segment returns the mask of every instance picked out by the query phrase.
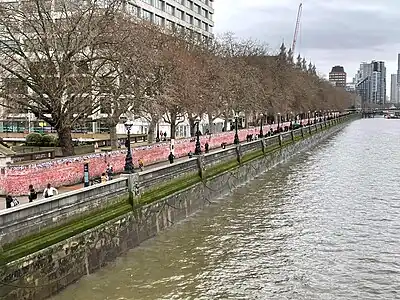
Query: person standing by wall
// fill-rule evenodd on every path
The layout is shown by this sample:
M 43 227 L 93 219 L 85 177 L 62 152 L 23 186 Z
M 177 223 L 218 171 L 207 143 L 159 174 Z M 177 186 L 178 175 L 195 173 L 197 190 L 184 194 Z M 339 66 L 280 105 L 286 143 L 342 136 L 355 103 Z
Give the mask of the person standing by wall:
M 48 183 L 46 188 L 43 193 L 44 198 L 48 198 L 54 196 L 54 195 L 58 195 L 58 192 L 56 188 L 52 187 L 50 183 Z
M 8 195 L 7 194 L 5 201 L 6 199 L 6 209 L 8 209 L 12 207 L 12 204 L 13 200 L 12 196 Z
M 37 199 L 37 193 L 34 188 L 33 185 L 29 185 L 29 194 L 28 196 L 29 202 L 34 202 L 32 201 Z
M 174 156 L 172 152 L 171 151 L 168 157 L 169 162 L 170 160 L 170 164 L 173 164 L 175 156 Z

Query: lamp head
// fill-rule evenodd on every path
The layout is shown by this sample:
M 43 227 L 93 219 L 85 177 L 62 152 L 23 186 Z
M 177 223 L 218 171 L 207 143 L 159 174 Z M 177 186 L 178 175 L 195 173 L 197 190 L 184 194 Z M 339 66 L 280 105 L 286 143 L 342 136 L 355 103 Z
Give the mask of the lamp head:
M 127 120 L 124 124 L 125 127 L 127 131 L 130 131 L 131 127 L 132 129 L 133 123 L 131 120 Z

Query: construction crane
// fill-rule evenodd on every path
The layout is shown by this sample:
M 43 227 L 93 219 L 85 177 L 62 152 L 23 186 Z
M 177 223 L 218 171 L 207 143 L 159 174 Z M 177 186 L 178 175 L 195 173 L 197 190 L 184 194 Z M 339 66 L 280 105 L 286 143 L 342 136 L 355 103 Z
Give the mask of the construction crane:
M 302 3 L 299 4 L 299 5 L 297 17 L 295 29 L 292 45 L 291 49 L 293 54 L 295 52 L 295 48 L 298 35 L 300 27 L 301 16 L 302 12 Z

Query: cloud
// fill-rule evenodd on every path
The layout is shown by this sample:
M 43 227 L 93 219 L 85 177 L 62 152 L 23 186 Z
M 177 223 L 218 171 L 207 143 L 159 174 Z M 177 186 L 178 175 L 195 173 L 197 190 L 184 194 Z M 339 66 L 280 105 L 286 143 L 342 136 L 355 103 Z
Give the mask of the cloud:
M 400 50 L 400 0 L 386 0 L 382 1 L 370 0 L 304 0 L 300 31 L 295 52 L 299 52 L 309 60 L 315 62 L 320 72 L 327 74 L 333 65 L 343 65 L 348 74 L 348 78 L 353 76 L 361 61 L 381 60 L 385 61 L 388 69 L 387 79 L 391 73 L 395 73 L 397 68 L 397 54 Z M 216 0 L 214 5 L 215 9 L 215 33 L 230 31 L 241 37 L 252 37 L 267 43 L 274 49 L 278 48 L 282 41 L 289 47 L 292 42 L 299 0 Z

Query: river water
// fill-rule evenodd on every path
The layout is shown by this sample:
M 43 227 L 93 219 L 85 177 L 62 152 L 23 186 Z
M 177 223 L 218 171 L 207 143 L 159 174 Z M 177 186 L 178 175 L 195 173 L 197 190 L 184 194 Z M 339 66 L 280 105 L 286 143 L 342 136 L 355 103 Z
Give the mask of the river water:
M 114 264 L 84 278 L 57 295 L 53 300 L 198 299 L 331 299 L 400 299 L 400 120 L 390 120 L 375 118 L 354 121 L 342 131 L 310 152 L 302 154 L 237 190 L 230 196 L 214 203 L 210 207 L 133 250 Z

